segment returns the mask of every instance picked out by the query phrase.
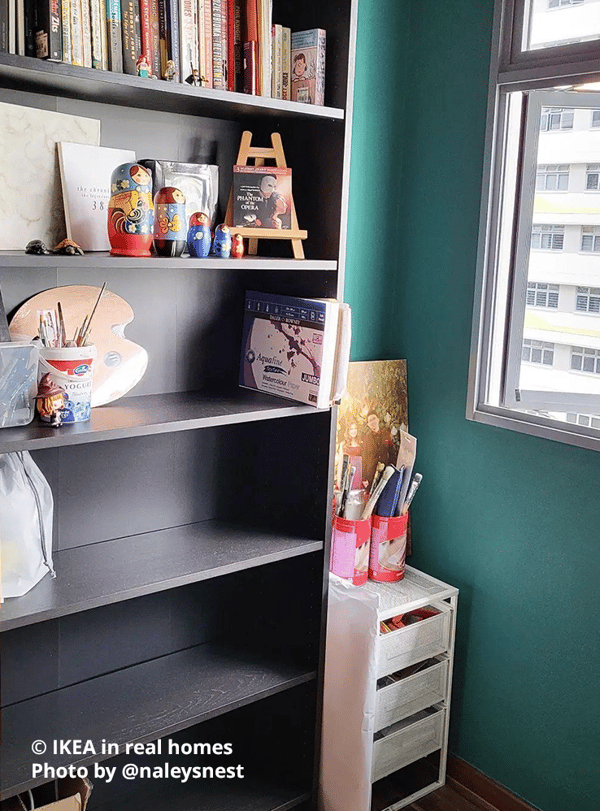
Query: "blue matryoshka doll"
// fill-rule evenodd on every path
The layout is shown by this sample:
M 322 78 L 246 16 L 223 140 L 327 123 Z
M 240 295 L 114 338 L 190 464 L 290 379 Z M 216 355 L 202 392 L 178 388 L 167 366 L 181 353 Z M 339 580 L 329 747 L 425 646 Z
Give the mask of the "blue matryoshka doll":
M 205 258 L 209 255 L 211 247 L 211 236 L 210 221 L 208 215 L 203 212 L 196 212 L 191 215 L 187 238 L 187 246 L 190 257 Z
M 216 228 L 211 252 L 218 257 L 223 258 L 230 258 L 232 241 L 230 228 L 226 224 L 221 224 Z
M 156 194 L 155 201 L 154 243 L 158 256 L 176 257 L 181 255 L 186 245 L 186 225 L 185 194 L 175 187 L 164 187 Z

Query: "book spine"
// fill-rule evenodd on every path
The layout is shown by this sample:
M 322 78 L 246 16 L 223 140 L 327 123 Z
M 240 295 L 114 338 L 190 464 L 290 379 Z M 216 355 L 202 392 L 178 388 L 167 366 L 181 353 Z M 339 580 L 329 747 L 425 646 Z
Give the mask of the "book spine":
M 142 53 L 145 57 L 150 69 L 152 64 L 152 42 L 151 19 L 151 5 L 150 0 L 139 0 L 140 6 L 140 25 L 142 49 Z
M 92 67 L 96 69 L 102 69 L 102 43 L 100 26 L 101 16 L 101 11 L 100 0 L 90 0 L 91 8 L 91 35 Z
M 186 78 L 192 73 L 192 69 L 199 69 L 198 60 L 197 28 L 196 13 L 196 0 L 182 0 L 180 8 L 180 29 L 182 77 Z
M 276 69 L 276 98 L 282 99 L 283 63 L 283 33 L 281 25 L 276 25 L 276 57 L 275 61 Z
M 44 0 L 39 4 L 38 21 L 36 32 L 36 54 L 38 58 L 44 58 L 54 61 L 62 61 L 62 30 L 61 20 L 62 10 L 60 0 Z M 15 53 L 16 42 L 12 42 L 13 50 L 10 52 Z M 14 2 L 12 8 L 16 10 Z
M 123 73 L 122 33 L 121 10 L 120 0 L 107 0 L 106 5 L 106 17 L 108 48 L 108 69 L 114 72 Z
M 242 0 L 232 0 L 234 7 L 234 90 L 238 92 L 243 92 L 243 49 L 242 26 L 242 7 L 241 9 Z
M 244 43 L 244 92 L 248 94 L 257 95 L 257 85 L 256 81 L 257 73 L 256 41 L 251 40 Z
M 291 96 L 290 92 L 291 72 L 291 29 L 287 27 L 282 27 L 282 99 L 290 100 Z
M 82 0 L 82 31 L 83 63 L 85 67 L 92 68 L 92 40 L 91 17 L 90 2 L 93 4 L 99 2 L 99 0 Z
M 37 15 L 37 4 L 35 0 L 26 0 L 25 7 L 25 23 L 26 31 L 25 52 L 27 56 L 34 57 L 36 56 L 35 34 Z M 64 15 L 61 11 L 62 18 L 64 19 Z
M 325 102 L 325 77 L 326 55 L 326 31 L 323 29 L 318 29 L 316 76 L 315 104 L 323 106 Z
M 178 82 L 182 81 L 181 47 L 180 42 L 180 23 L 179 4 L 178 0 L 167 0 L 166 10 L 167 12 L 167 32 L 168 36 L 167 45 L 167 49 L 168 59 L 172 59 L 174 66 L 174 81 Z
M 196 9 L 198 33 L 198 66 L 200 81 L 202 86 L 207 86 L 206 58 L 205 35 L 205 25 L 204 4 L 204 0 L 198 0 Z
M 235 0 L 228 0 L 227 5 L 227 89 L 234 92 L 236 88 L 235 79 Z
M 204 24 L 204 56 L 205 54 L 204 74 L 206 78 L 206 86 L 210 88 L 214 88 L 213 75 L 213 33 L 212 10 L 212 0 L 202 0 L 203 4 Z
M 271 29 L 270 53 L 271 71 L 271 96 L 275 98 L 275 74 L 274 67 L 276 47 L 276 27 L 274 24 Z
M 8 52 L 14 54 L 16 51 L 16 0 L 8 0 Z M 36 49 L 37 47 L 37 39 L 36 41 Z M 37 56 L 37 49 L 36 54 Z
M 17 28 L 17 37 L 16 50 L 19 55 L 25 55 L 25 0 L 16 0 Z
M 224 89 L 223 63 L 222 46 L 222 4 L 221 0 L 212 0 L 212 12 L 213 29 L 212 33 L 213 49 L 213 87 L 217 89 Z
M 137 60 L 141 53 L 139 9 L 138 0 L 121 0 L 122 26 L 123 69 L 125 74 L 132 75 L 137 75 Z
M 101 44 L 102 66 L 103 70 L 109 70 L 108 57 L 108 42 L 107 19 L 107 10 L 106 6 L 107 0 L 100 0 L 100 22 Z
M 0 0 L 0 52 L 7 53 L 9 49 L 9 13 L 8 0 Z
M 72 64 L 80 66 L 83 66 L 83 38 L 82 15 L 82 0 L 71 0 L 71 31 L 72 53 Z
M 161 78 L 160 42 L 159 21 L 159 0 L 150 0 L 151 41 L 152 45 L 152 58 L 151 67 L 152 73 L 156 78 Z
M 168 40 L 167 17 L 167 0 L 159 0 L 158 5 L 159 37 L 160 72 L 160 77 L 164 79 L 167 66 L 167 62 L 169 58 L 168 53 Z
M 62 0 L 61 10 L 62 20 L 62 61 L 71 65 L 73 56 L 72 51 L 71 28 L 71 0 Z
M 221 54 L 222 62 L 223 84 L 223 89 L 228 89 L 228 12 L 229 0 L 221 0 Z

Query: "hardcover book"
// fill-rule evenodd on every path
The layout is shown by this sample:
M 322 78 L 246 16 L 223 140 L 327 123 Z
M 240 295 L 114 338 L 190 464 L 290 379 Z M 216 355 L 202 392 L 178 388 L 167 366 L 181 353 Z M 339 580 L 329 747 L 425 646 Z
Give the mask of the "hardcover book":
M 246 227 L 291 229 L 292 168 L 266 167 L 235 165 L 233 169 L 233 226 Z
M 239 384 L 243 387 L 273 394 L 320 408 L 327 408 L 331 403 L 338 335 L 339 302 L 332 300 L 308 299 L 246 291 L 243 336 Z
M 110 71 L 122 73 L 123 69 L 122 37 L 121 8 L 120 0 L 107 0 L 106 5 L 107 25 L 108 47 L 108 66 Z
M 292 72 L 291 91 L 291 99 L 295 101 L 319 105 L 324 105 L 326 34 L 324 29 L 311 29 L 305 31 L 293 32 L 291 36 L 291 68 Z
M 84 67 L 92 68 L 92 29 L 90 3 L 82 0 L 82 29 L 83 39 L 82 43 L 83 51 L 83 63 Z M 92 5 L 96 2 L 100 0 L 92 0 Z M 105 25 L 104 18 L 101 22 Z
M 174 65 L 174 81 L 179 82 L 183 81 L 181 59 L 180 32 L 180 24 L 179 5 L 178 0 L 166 0 L 167 4 L 167 58 L 173 61 Z
M 123 69 L 125 74 L 137 76 L 137 60 L 141 53 L 140 19 L 139 4 L 138 0 L 121 0 L 122 24 L 122 37 Z
M 53 61 L 62 61 L 62 13 L 60 0 L 43 0 L 38 4 L 37 17 L 37 24 L 35 33 L 36 49 L 37 58 L 43 58 Z M 11 44 L 10 53 L 16 53 L 16 3 L 11 6 L 10 23 L 11 30 L 10 37 L 14 40 Z
M 107 213 L 108 203 L 111 193 L 111 176 L 114 169 L 122 163 L 135 162 L 135 153 L 131 151 L 74 143 L 60 142 L 58 146 L 67 236 L 81 246 L 84 251 L 110 251 L 107 227 Z

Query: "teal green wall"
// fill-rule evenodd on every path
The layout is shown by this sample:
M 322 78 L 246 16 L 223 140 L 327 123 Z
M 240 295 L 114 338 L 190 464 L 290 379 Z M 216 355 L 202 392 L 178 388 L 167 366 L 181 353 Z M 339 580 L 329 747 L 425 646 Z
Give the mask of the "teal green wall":
M 467 421 L 465 415 L 492 18 L 492 0 L 414 0 L 405 4 L 360 0 L 346 296 L 354 308 L 354 359 L 406 357 L 408 361 L 410 425 L 418 440 L 418 467 L 425 477 L 412 511 L 414 548 L 411 564 L 460 587 L 454 691 L 450 750 L 544 811 L 597 811 L 600 716 L 600 637 L 598 600 L 600 529 L 600 454 Z M 391 36 L 381 17 L 396 26 L 397 51 L 404 51 L 389 72 L 374 65 L 373 48 Z M 382 254 L 363 244 L 366 205 L 368 223 L 388 221 L 398 229 L 383 241 Z M 366 196 L 366 176 L 373 167 L 372 143 L 376 140 L 379 152 Z M 373 116 L 373 86 L 378 82 L 375 109 L 382 116 Z

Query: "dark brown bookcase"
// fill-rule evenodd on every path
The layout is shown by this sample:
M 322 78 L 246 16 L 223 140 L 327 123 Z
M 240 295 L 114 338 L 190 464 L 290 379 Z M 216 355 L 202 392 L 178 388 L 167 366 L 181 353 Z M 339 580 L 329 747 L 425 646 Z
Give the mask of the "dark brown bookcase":
M 116 811 L 125 807 L 177 811 L 281 811 L 312 808 L 316 801 L 335 414 L 237 388 L 244 290 L 342 298 L 348 186 L 356 0 L 296 3 L 275 0 L 273 18 L 297 30 L 318 27 L 327 29 L 326 107 L 319 107 L 186 86 L 0 53 L 0 100 L 101 119 L 103 145 L 135 149 L 137 157 L 219 163 L 221 213 L 223 218 L 241 132 L 251 129 L 257 143 L 269 143 L 270 132 L 280 131 L 292 174 L 299 224 L 308 231 L 304 260 L 293 260 L 289 243 L 260 244 L 267 255 L 240 260 L 138 259 L 91 253 L 83 257 L 30 256 L 17 252 L 0 253 L 0 280 L 8 314 L 41 289 L 72 284 L 106 285 L 133 305 L 135 317 L 125 334 L 148 349 L 149 371 L 129 397 L 94 410 L 90 423 L 53 430 L 38 423 L 0 431 L 0 453 L 29 449 L 50 482 L 55 500 L 54 552 L 57 580 L 46 578 L 25 597 L 5 601 L 0 613 L 2 640 L 2 798 L 44 783 L 44 776 L 32 778 L 31 763 L 42 759 L 53 765 L 130 762 L 132 755 L 32 755 L 32 741 L 76 738 L 125 744 L 158 740 L 232 742 L 233 756 L 200 758 L 201 765 L 244 765 L 244 780 L 95 781 L 89 808 Z M 145 754 L 137 763 L 153 764 L 153 757 Z

